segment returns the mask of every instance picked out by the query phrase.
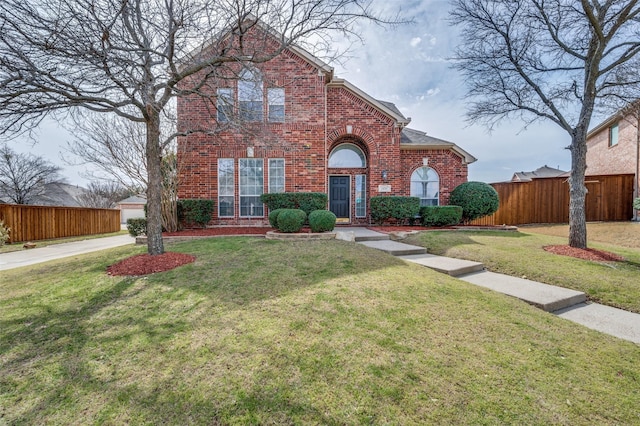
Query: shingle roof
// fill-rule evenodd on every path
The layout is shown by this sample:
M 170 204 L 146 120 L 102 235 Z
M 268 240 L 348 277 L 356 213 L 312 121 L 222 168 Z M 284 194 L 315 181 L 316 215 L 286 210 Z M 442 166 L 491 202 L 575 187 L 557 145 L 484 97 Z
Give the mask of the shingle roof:
M 467 164 L 477 161 L 477 159 L 454 143 L 427 135 L 426 132 L 404 127 L 406 128 L 402 129 L 400 144 L 401 148 L 408 149 L 450 149 L 462 156 Z
M 558 177 L 568 172 L 562 170 L 549 167 L 546 165 L 530 172 L 515 172 L 512 178 L 512 181 L 519 181 L 523 182 L 530 181 L 536 178 L 543 178 Z
M 134 195 L 122 200 L 117 202 L 117 204 L 145 204 L 147 201 L 146 196 L 143 194 L 137 194 L 139 195 Z

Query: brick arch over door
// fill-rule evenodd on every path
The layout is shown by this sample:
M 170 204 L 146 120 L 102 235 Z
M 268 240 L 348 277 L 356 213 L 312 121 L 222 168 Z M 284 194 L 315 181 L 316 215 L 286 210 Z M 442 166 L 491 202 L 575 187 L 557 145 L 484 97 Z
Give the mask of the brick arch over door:
M 374 137 L 363 128 L 357 126 L 353 126 L 350 133 L 346 127 L 340 127 L 328 132 L 327 139 L 328 152 L 331 152 L 339 143 L 345 143 L 341 141 L 346 138 L 354 138 L 361 141 L 366 150 L 371 153 L 375 151 Z
M 327 183 L 329 199 L 329 208 L 338 218 L 338 222 L 349 223 L 367 223 L 368 211 L 369 185 L 370 167 L 372 155 L 365 140 L 353 134 L 346 134 L 335 139 L 327 148 Z M 352 145 L 361 151 L 364 156 L 364 167 L 329 167 L 329 158 L 336 149 L 345 145 Z

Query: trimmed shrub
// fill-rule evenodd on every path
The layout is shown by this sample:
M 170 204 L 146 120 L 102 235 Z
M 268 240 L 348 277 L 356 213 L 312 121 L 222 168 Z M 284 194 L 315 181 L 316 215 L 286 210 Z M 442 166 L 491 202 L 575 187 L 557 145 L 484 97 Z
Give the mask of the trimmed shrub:
M 307 217 L 307 214 L 303 211 L 299 209 L 283 209 L 277 216 L 277 227 L 279 231 L 286 233 L 294 233 L 300 231 L 304 224 Z
M 418 197 L 395 196 L 376 196 L 370 198 L 370 207 L 372 220 L 376 223 L 380 224 L 386 220 L 393 219 L 400 221 L 410 220 L 416 217 L 419 213 L 420 205 L 420 201 Z
M 296 193 L 267 193 L 260 196 L 261 201 L 268 207 L 269 211 L 283 208 L 288 209 L 299 209 L 304 211 L 307 215 L 316 210 L 325 210 L 328 202 L 327 194 L 322 193 L 302 192 Z
M 449 203 L 451 205 L 456 205 L 463 208 L 462 218 L 464 222 L 468 222 L 492 214 L 496 212 L 499 206 L 499 196 L 495 189 L 487 183 L 471 181 L 462 184 L 456 187 L 451 193 Z
M 10 236 L 10 228 L 5 226 L 4 221 L 0 220 L 0 247 L 1 247 L 9 240 Z
M 461 222 L 463 209 L 459 206 L 425 206 L 420 208 L 420 215 L 423 226 L 447 226 L 456 225 Z
M 633 208 L 637 210 L 640 210 L 640 198 L 636 198 L 633 202 Z
M 335 227 L 336 222 L 337 218 L 333 212 L 326 210 L 315 210 L 309 214 L 308 219 L 310 228 L 312 232 L 321 232 L 332 231 Z
M 211 219 L 215 206 L 214 200 L 208 199 L 183 199 L 177 201 L 177 208 L 178 220 L 182 227 L 187 227 L 197 225 L 204 228 Z
M 277 228 L 277 219 L 278 215 L 285 209 L 279 208 L 269 212 L 268 219 L 270 224 L 272 228 Z
M 145 218 L 129 218 L 126 224 L 128 231 L 131 236 L 136 237 L 140 235 L 146 235 L 147 222 Z

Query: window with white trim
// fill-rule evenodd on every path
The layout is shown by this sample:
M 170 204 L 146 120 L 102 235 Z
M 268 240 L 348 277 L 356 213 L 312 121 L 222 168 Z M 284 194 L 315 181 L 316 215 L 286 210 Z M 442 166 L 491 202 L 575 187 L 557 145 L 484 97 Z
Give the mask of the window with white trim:
M 239 159 L 239 181 L 240 217 L 264 217 L 264 206 L 260 199 L 260 195 L 262 195 L 264 190 L 264 182 L 263 159 Z
M 234 189 L 235 185 L 234 172 L 234 159 L 218 159 L 218 217 L 234 217 Z
M 366 217 L 366 175 L 355 175 L 355 214 L 357 218 Z
M 259 71 L 255 70 L 246 69 L 241 72 L 238 84 L 238 90 L 239 112 L 240 118 L 244 121 L 248 121 L 255 122 L 263 120 L 263 84 L 262 77 Z
M 283 88 L 267 88 L 268 112 L 268 122 L 285 122 L 285 93 Z
M 217 100 L 216 104 L 217 110 L 217 118 L 218 122 L 227 122 L 231 121 L 233 116 L 234 102 L 234 94 L 232 88 L 218 88 L 217 91 Z
M 410 191 L 411 196 L 420 197 L 420 206 L 435 206 L 439 205 L 439 177 L 436 171 L 429 167 L 424 166 L 417 169 L 411 174 Z
M 618 144 L 619 136 L 619 128 L 618 123 L 616 123 L 609 127 L 609 147 L 612 147 Z
M 268 162 L 269 171 L 268 169 L 269 181 L 269 193 L 280 193 L 285 192 L 285 164 L 284 159 L 269 159 Z

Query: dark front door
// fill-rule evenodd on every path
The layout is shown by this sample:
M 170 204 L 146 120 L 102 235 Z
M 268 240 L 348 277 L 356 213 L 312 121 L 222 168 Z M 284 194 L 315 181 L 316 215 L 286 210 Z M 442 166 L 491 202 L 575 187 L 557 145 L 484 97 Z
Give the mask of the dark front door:
M 350 217 L 349 211 L 350 211 L 350 176 L 329 176 L 329 204 L 330 210 L 335 214 L 338 219 L 349 219 Z

